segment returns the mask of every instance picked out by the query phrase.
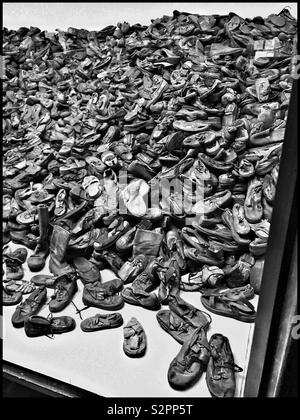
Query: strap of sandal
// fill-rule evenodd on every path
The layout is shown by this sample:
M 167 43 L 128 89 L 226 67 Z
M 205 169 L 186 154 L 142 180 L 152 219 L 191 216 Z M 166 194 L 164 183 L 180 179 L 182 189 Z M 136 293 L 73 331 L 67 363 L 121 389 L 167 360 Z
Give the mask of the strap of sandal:
M 215 307 L 216 305 L 216 300 L 218 300 L 228 308 L 236 317 L 240 316 L 240 310 L 230 304 L 233 302 L 225 300 L 223 298 L 217 295 L 211 295 L 209 299 L 209 302 L 210 306 Z

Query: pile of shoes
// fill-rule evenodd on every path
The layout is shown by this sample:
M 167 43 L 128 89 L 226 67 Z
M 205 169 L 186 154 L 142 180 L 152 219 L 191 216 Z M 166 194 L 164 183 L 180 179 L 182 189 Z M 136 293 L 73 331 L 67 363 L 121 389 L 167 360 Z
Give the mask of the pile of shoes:
M 249 300 L 259 292 L 269 232 L 293 78 L 291 57 L 296 47 L 297 20 L 285 9 L 266 18 L 243 19 L 235 14 L 202 16 L 176 11 L 172 15 L 152 20 L 149 27 L 125 22 L 96 31 L 70 28 L 66 31 L 47 32 L 34 27 L 3 31 L 5 73 L 3 83 L 3 244 L 16 243 L 35 251 L 26 261 L 30 270 L 35 273 L 43 269 L 49 256 L 49 269 L 52 275 L 34 275 L 30 282 L 23 282 L 24 247 L 13 252 L 6 248 L 4 257 L 6 268 L 3 298 L 6 305 L 19 304 L 12 320 L 15 327 L 24 326 L 29 336 L 67 332 L 75 328 L 75 321 L 64 317 L 44 319 L 36 315 L 46 300 L 47 287 L 55 290 L 49 305 L 50 314 L 61 311 L 73 300 L 79 279 L 84 284 L 83 301 L 84 305 L 116 311 L 126 303 L 155 311 L 168 304 L 171 309 L 158 312 L 158 323 L 184 345 L 170 368 L 169 380 L 175 387 L 180 375 L 185 376 L 182 360 L 189 360 L 185 368 L 196 378 L 207 364 L 208 373 L 224 362 L 231 369 L 230 378 L 234 376 L 234 366 L 228 338 L 211 336 L 212 345 L 208 346 L 202 325 L 193 325 L 193 310 L 188 310 L 183 323 L 181 313 L 176 313 L 174 299 L 179 297 L 180 291 L 200 292 L 202 305 L 210 312 L 245 322 L 254 322 L 256 312 Z M 144 354 L 146 346 L 143 328 L 135 318 L 124 327 L 125 354 Z M 80 325 L 84 332 L 120 326 L 123 320 L 119 313 L 108 316 L 97 314 Z M 106 268 L 112 270 L 116 279 L 102 282 L 101 271 Z M 223 394 L 212 382 L 215 374 L 207 379 L 213 395 Z M 22 293 L 31 293 L 21 304 Z

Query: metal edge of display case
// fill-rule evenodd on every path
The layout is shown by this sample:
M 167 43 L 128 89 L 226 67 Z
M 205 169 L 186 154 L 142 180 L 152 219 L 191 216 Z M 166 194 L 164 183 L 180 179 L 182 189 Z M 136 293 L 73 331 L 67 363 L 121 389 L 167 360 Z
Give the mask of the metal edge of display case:
M 293 351 L 293 347 L 296 343 L 297 336 L 294 332 L 295 316 L 297 312 L 297 293 L 294 292 L 297 290 L 297 237 L 296 237 L 290 271 L 289 277 L 287 279 L 287 288 L 278 331 L 278 337 L 273 359 L 270 379 L 267 384 L 266 396 L 271 397 L 284 396 L 293 397 L 297 395 L 297 384 L 292 375 L 297 371 L 297 355 Z M 293 366 L 293 370 L 289 369 Z M 298 325 L 295 329 L 298 330 Z
M 297 125 L 298 111 L 297 97 L 298 82 L 294 80 L 290 101 L 285 134 L 280 165 L 269 238 L 268 247 L 266 255 L 263 275 L 250 357 L 248 365 L 244 397 L 263 397 L 267 395 L 267 389 L 272 379 L 272 364 L 280 331 L 280 318 L 283 309 L 287 286 L 287 280 L 289 276 L 296 236 L 297 226 L 297 204 L 296 200 L 297 172 Z
M 9 362 L 3 360 L 2 365 L 2 377 L 12 382 L 41 393 L 46 397 L 69 398 L 105 398 L 96 394 L 58 380 Z

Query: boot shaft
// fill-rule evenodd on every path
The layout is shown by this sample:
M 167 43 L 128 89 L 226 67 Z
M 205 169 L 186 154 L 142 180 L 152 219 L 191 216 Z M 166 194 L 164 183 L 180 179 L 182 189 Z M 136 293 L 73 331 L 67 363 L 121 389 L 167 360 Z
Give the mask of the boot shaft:
M 39 226 L 39 230 L 40 234 L 39 241 L 41 241 L 46 240 L 48 235 L 49 221 L 49 213 L 47 205 L 43 204 L 39 204 L 41 205 L 38 205 L 38 210 Z

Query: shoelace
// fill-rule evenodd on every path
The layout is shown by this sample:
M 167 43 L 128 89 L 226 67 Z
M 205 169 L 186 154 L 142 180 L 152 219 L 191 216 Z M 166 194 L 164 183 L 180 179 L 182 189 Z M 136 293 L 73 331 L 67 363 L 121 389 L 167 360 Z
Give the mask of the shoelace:
M 201 363 L 201 359 L 200 361 L 199 358 L 198 353 L 200 353 L 202 349 L 204 349 L 208 351 L 209 354 L 210 352 L 210 348 L 202 344 L 199 344 L 198 347 L 199 351 L 198 352 L 197 354 L 192 350 L 193 353 L 189 355 L 186 356 L 182 362 L 178 361 L 176 362 L 179 364 L 184 367 L 184 368 L 187 372 L 191 373 L 187 367 L 188 366 L 189 366 L 194 362 Z
M 233 368 L 235 372 L 241 372 L 244 370 L 236 364 L 232 362 L 223 362 L 221 363 L 215 364 L 216 367 L 221 368 Z
M 47 317 L 47 319 L 48 319 L 50 323 L 49 328 L 49 333 L 45 334 L 46 337 L 50 339 L 54 339 L 55 337 L 54 333 L 52 331 L 51 326 L 51 322 L 53 318 L 53 314 L 50 312 Z

